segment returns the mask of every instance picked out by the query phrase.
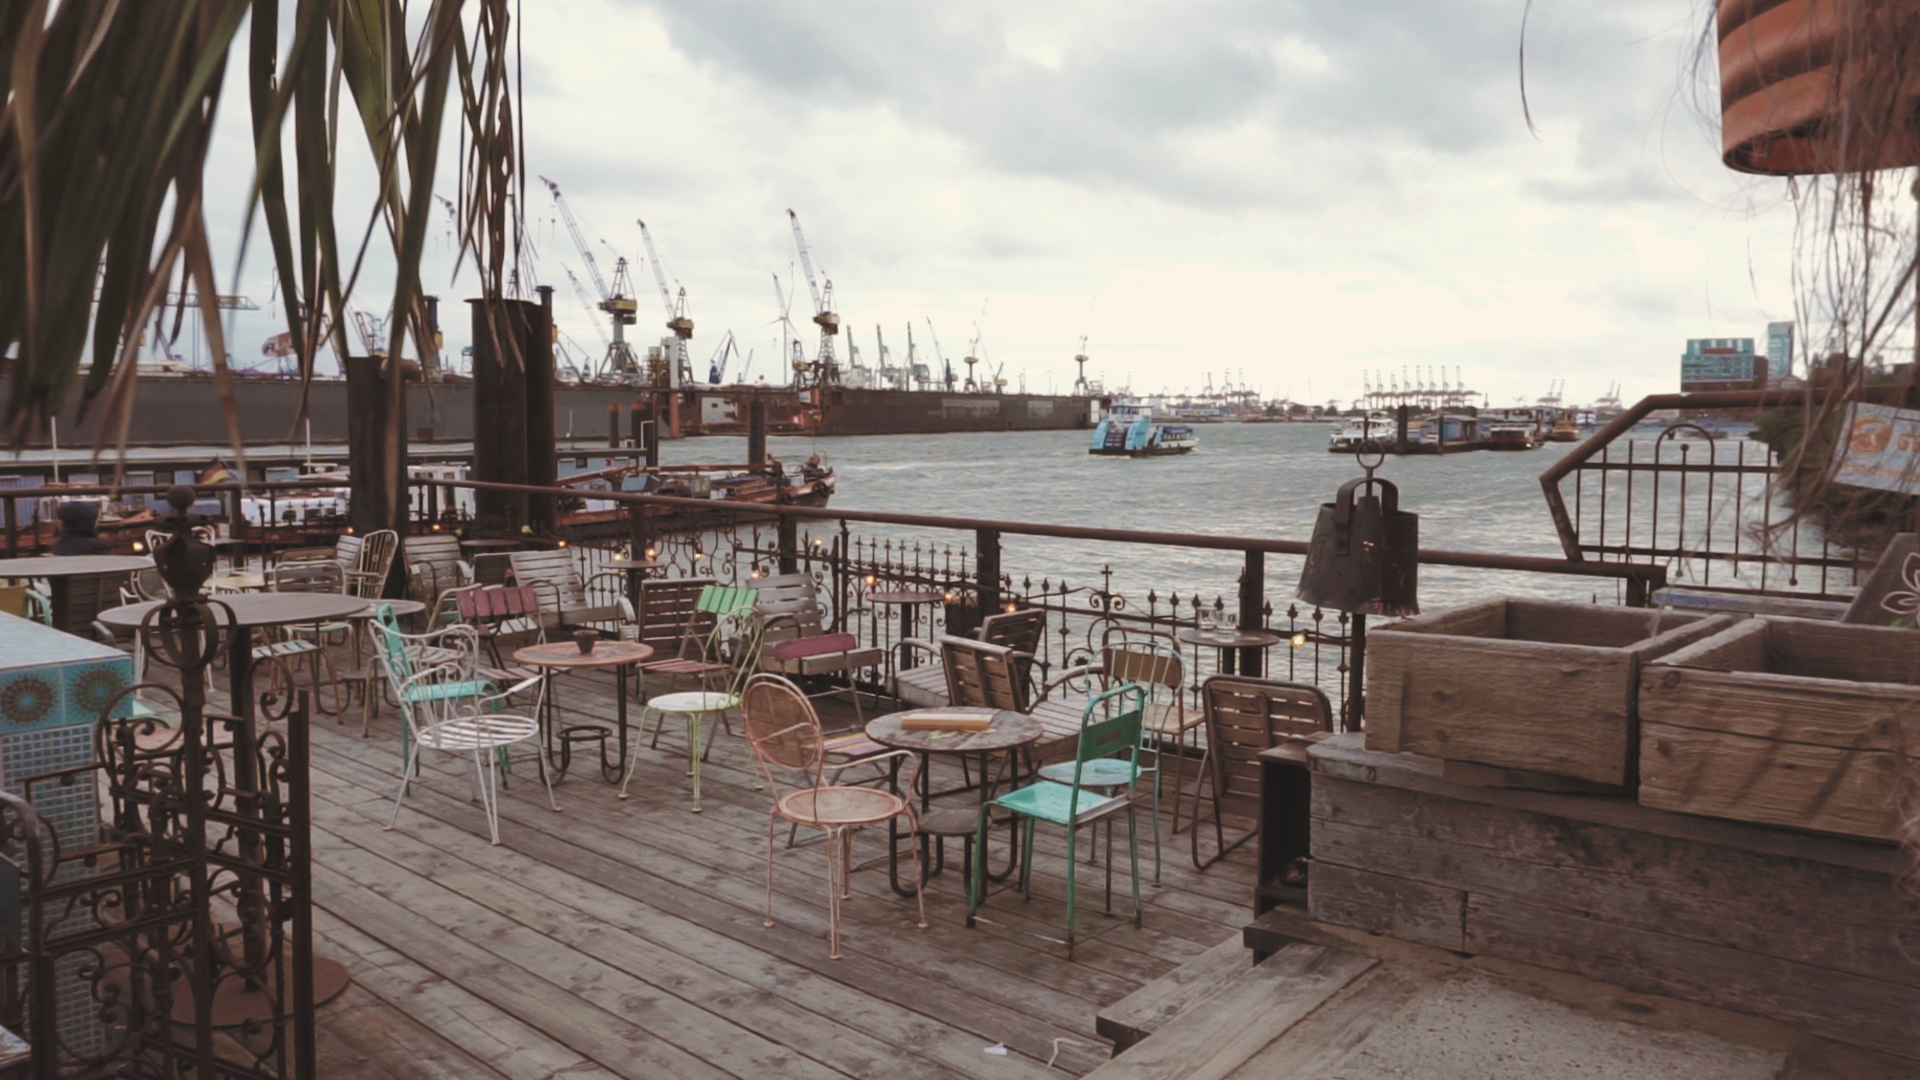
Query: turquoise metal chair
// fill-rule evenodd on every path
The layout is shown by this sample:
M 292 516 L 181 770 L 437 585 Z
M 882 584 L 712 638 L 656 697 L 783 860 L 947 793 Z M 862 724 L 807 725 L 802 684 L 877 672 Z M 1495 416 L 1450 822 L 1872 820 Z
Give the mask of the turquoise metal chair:
M 1084 708 L 1070 784 L 1044 779 L 983 804 L 977 820 L 967 926 L 973 927 L 984 896 L 986 838 L 993 811 L 1010 812 L 1022 818 L 1019 886 L 1024 897 L 1030 900 L 1034 829 L 1040 820 L 1067 829 L 1067 956 L 1072 960 L 1077 910 L 1077 837 L 1080 829 L 1126 811 L 1134 926 L 1141 926 L 1141 893 L 1136 805 L 1141 771 L 1138 761 L 1148 694 L 1140 685 L 1130 683 L 1092 697 Z M 1106 909 L 1111 912 L 1111 868 Z

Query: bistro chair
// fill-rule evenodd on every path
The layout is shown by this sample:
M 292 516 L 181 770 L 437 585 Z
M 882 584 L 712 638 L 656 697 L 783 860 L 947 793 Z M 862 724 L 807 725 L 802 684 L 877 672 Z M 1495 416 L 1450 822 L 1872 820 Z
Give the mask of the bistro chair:
M 350 535 L 341 537 L 335 553 L 343 568 L 343 594 L 370 600 L 381 597 L 399 547 L 399 538 L 394 530 L 377 530 L 357 537 Z
M 1310 684 L 1228 675 L 1213 675 L 1203 683 L 1200 690 L 1208 745 L 1205 767 L 1194 790 L 1192 862 L 1201 871 L 1214 864 L 1259 832 L 1260 753 L 1289 741 L 1308 742 L 1333 732 L 1333 708 L 1324 692 Z M 1214 846 L 1213 854 L 1202 857 L 1202 806 L 1210 804 Z M 1228 813 L 1248 821 L 1250 828 L 1229 841 L 1224 820 Z M 1176 787 L 1176 802 L 1183 795 Z
M 461 556 L 458 538 L 446 533 L 429 533 L 405 537 L 403 548 L 410 598 L 425 604 L 434 621 L 449 613 L 443 610 L 442 599 L 451 591 L 474 584 L 474 570 Z
M 758 594 L 753 590 L 718 585 L 705 587 L 697 605 L 702 612 L 712 616 L 706 636 L 692 656 L 683 659 L 700 683 L 700 689 L 647 697 L 642 715 L 654 714 L 654 728 L 648 747 L 655 748 L 667 714 L 680 714 L 687 718 L 687 748 L 693 795 L 693 813 L 701 812 L 701 765 L 710 752 L 714 732 L 708 730 L 703 741 L 702 733 L 707 716 L 717 716 L 725 726 L 727 713 L 739 707 L 744 683 L 755 672 L 760 655 L 761 619 L 753 607 Z M 633 758 L 628 764 L 619 797 L 625 799 L 639 759 L 640 745 L 635 739 Z
M 509 746 L 534 740 L 540 729 L 535 719 L 496 712 L 497 705 L 525 685 L 494 694 L 472 693 L 475 680 L 472 662 L 478 642 L 468 639 L 473 651 L 451 661 L 426 668 L 397 685 L 400 709 L 409 739 L 401 779 L 388 829 L 395 826 L 409 786 L 420 778 L 419 761 L 424 750 L 440 751 L 469 757 L 473 763 L 472 794 L 485 808 L 491 844 L 499 845 L 498 812 L 499 777 Z M 534 757 L 553 810 L 559 811 L 544 765 L 544 756 L 536 749 Z
M 1147 693 L 1142 687 L 1130 683 L 1096 695 L 1085 704 L 1070 777 L 1066 783 L 1043 779 L 992 800 L 981 807 L 977 819 L 967 925 L 973 928 L 984 896 L 986 835 L 993 811 L 1011 812 L 1022 819 L 1019 887 L 1024 898 L 1030 900 L 1035 824 L 1042 821 L 1065 828 L 1067 835 L 1067 958 L 1071 960 L 1076 937 L 1077 891 L 1077 837 L 1079 830 L 1125 811 L 1129 834 L 1128 846 L 1135 927 L 1141 926 L 1141 901 L 1137 831 L 1138 754 L 1142 739 Z M 1111 859 L 1107 869 L 1106 912 L 1112 913 Z M 1115 775 L 1116 767 L 1096 763 L 1123 758 L 1124 775 Z
M 515 584 L 536 589 L 545 618 L 553 625 L 568 629 L 592 629 L 612 638 L 631 638 L 635 629 L 635 614 L 627 598 L 624 573 L 606 570 L 583 579 L 572 549 L 561 548 L 549 551 L 521 551 L 508 553 Z
M 1086 784 L 1096 787 L 1117 787 L 1121 776 L 1129 784 L 1140 774 L 1152 775 L 1152 834 L 1154 857 L 1153 884 L 1161 884 L 1161 845 L 1160 812 L 1163 750 L 1169 741 L 1174 742 L 1175 770 L 1174 791 L 1181 791 L 1186 733 L 1200 727 L 1201 714 L 1190 715 L 1185 707 L 1184 664 L 1172 635 L 1128 628 L 1109 627 L 1097 661 L 1065 670 L 1046 690 L 1051 701 L 1059 688 L 1080 684 L 1099 694 L 1125 683 L 1137 684 L 1147 692 L 1141 753 L 1152 753 L 1152 766 L 1110 759 L 1090 763 Z M 1077 764 L 1063 761 L 1041 767 L 1039 776 L 1064 783 Z M 1174 832 L 1179 830 L 1179 801 L 1176 797 Z
M 827 630 L 813 577 L 805 573 L 769 576 L 755 583 L 759 596 L 756 605 L 764 620 L 764 669 L 793 678 L 808 678 L 827 675 L 844 676 L 859 725 L 865 725 L 856 671 L 883 665 L 885 654 L 881 648 L 863 646 L 854 634 Z M 836 688 L 812 696 L 838 692 Z
M 894 679 L 894 695 L 901 703 L 910 707 L 945 707 L 953 704 L 946 679 L 946 667 L 939 643 L 904 637 L 899 644 L 911 652 L 929 654 L 933 662 L 915 666 L 897 674 Z M 1046 628 L 1046 611 L 1039 608 L 1028 608 L 1010 612 L 1003 612 L 989 616 L 983 621 L 977 635 L 977 640 L 1006 647 L 1031 656 L 1037 653 Z
M 905 817 L 909 835 L 915 833 L 913 808 L 907 799 L 893 792 L 870 787 L 826 783 L 824 739 L 818 718 L 807 695 L 791 681 L 777 674 L 759 673 L 747 680 L 741 692 L 741 717 L 746 736 L 774 799 L 767 827 L 767 891 L 766 926 L 773 926 L 773 881 L 776 828 L 780 821 L 820 830 L 825 840 L 829 874 L 830 958 L 841 959 L 842 904 L 851 897 L 852 837 L 857 830 Z M 799 774 L 805 785 L 783 792 L 780 781 L 782 774 Z M 916 890 L 919 929 L 927 928 L 923 890 Z M 905 758 L 917 772 L 918 754 L 900 749 L 886 756 Z M 920 852 L 914 845 L 915 881 L 920 880 Z M 906 790 L 913 790 L 914 775 L 910 771 Z

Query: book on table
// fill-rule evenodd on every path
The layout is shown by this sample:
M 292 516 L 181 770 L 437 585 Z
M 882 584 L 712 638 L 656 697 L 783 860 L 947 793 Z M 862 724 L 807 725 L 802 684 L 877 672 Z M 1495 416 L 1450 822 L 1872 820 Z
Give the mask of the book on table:
M 904 715 L 899 723 L 902 731 L 963 731 L 970 732 L 985 731 L 991 729 L 993 716 L 990 712 L 972 712 L 921 710 Z

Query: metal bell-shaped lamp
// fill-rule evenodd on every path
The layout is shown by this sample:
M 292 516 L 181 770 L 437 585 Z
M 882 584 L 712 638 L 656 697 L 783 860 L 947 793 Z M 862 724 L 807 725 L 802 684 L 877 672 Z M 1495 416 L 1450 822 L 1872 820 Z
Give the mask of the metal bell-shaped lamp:
M 1321 608 L 1359 614 L 1402 616 L 1417 614 L 1418 516 L 1398 509 L 1398 486 L 1373 474 L 1382 459 L 1376 443 L 1356 454 L 1366 474 L 1342 484 L 1334 501 L 1321 506 L 1295 597 Z M 1375 452 L 1374 464 L 1368 465 L 1364 456 L 1369 448 Z

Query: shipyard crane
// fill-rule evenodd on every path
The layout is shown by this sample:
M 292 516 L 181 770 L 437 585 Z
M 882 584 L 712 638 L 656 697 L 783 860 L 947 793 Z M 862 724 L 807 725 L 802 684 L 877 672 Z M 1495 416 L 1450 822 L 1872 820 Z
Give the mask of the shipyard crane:
M 630 344 L 625 340 L 624 328 L 637 322 L 637 301 L 633 298 L 625 258 L 617 259 L 613 284 L 609 287 L 567 201 L 556 182 L 541 175 L 540 180 L 547 186 L 571 238 L 601 298 L 595 307 L 608 315 L 612 333 L 602 369 L 609 374 L 637 375 L 640 369 Z
M 351 315 L 357 334 L 368 357 L 385 356 L 385 319 L 377 319 L 363 310 L 353 310 Z
M 596 310 L 583 285 L 571 269 L 563 261 L 562 266 L 577 299 L 589 316 L 589 320 L 600 340 L 604 352 L 612 347 L 605 333 L 600 330 L 597 319 L 593 318 Z
M 911 322 L 905 325 L 908 342 L 908 355 L 907 368 L 910 379 L 919 383 L 920 389 L 925 390 L 931 381 L 931 375 L 929 367 L 918 362 L 917 355 L 917 348 L 912 335 Z
M 879 359 L 879 375 L 883 384 L 890 388 L 905 389 L 904 380 L 901 369 L 893 364 L 890 352 L 884 341 L 883 328 L 876 323 L 876 346 Z
M 693 336 L 694 324 L 687 313 L 686 292 L 683 285 L 678 289 L 677 298 L 670 292 L 665 271 L 645 221 L 637 219 L 647 256 L 655 277 L 667 315 L 666 327 L 672 332 L 674 339 L 669 346 L 675 351 L 671 360 L 673 370 L 681 373 L 680 378 L 689 379 L 691 374 L 687 359 L 688 347 L 686 343 Z
M 816 311 L 812 321 L 821 327 L 821 341 L 811 369 L 815 386 L 839 382 L 838 366 L 835 361 L 834 339 L 839 331 L 840 318 L 833 310 L 833 288 L 831 280 L 823 277 L 817 279 L 810 250 L 807 244 L 796 212 L 790 208 L 788 212 L 801 264 L 809 284 Z M 807 370 L 796 367 L 796 386 L 800 385 L 800 377 Z M 819 283 L 820 279 L 825 281 L 824 287 Z
M 937 358 L 943 369 L 943 383 L 946 389 L 951 392 L 955 382 L 955 377 L 950 363 L 946 361 L 938 341 L 937 334 L 929 316 L 927 318 L 930 335 L 932 339 Z
M 718 385 L 723 381 L 730 354 L 738 353 L 732 332 L 728 331 L 724 336 L 720 345 L 710 360 L 709 371 L 709 384 Z

